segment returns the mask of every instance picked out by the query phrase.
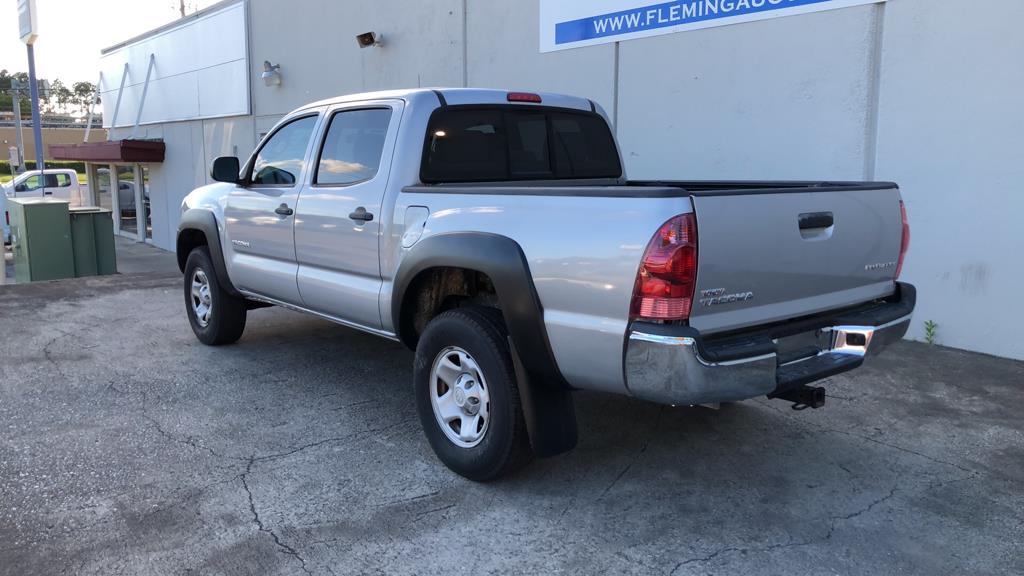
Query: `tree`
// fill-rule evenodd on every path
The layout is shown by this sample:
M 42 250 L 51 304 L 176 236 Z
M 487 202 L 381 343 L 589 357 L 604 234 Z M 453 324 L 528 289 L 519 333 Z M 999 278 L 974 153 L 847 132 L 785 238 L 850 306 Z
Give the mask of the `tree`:
M 93 83 L 86 81 L 80 81 L 73 84 L 71 89 L 73 93 L 73 103 L 83 115 L 88 113 L 89 108 L 96 94 L 96 87 Z M 96 96 L 96 103 L 99 104 L 102 100 Z
M 86 81 L 73 82 L 70 87 L 61 80 L 57 79 L 50 84 L 50 90 L 46 93 L 40 93 L 40 104 L 43 111 L 50 114 L 56 112 L 86 115 L 95 95 L 96 87 L 93 83 Z M 10 90 L 12 81 L 16 79 L 22 87 L 21 97 L 19 101 L 23 119 L 28 119 L 31 115 L 31 104 L 28 95 L 28 73 L 21 72 L 12 74 L 6 69 L 0 69 L 0 111 L 12 111 L 12 98 Z M 96 102 L 101 102 L 97 97 Z
M 13 110 L 13 98 L 10 92 L 11 84 L 13 79 L 17 79 L 20 81 L 27 81 L 27 74 L 23 73 L 17 73 L 12 75 L 5 69 L 0 70 L 0 111 L 8 112 Z M 31 114 L 31 105 L 28 98 L 20 98 L 19 103 L 23 118 L 28 118 Z
M 56 103 L 56 109 L 63 113 L 67 113 L 69 106 L 75 104 L 75 95 L 73 91 L 65 86 L 63 82 L 59 79 L 50 84 L 50 94 L 48 100 L 50 112 L 54 111 L 53 103 Z

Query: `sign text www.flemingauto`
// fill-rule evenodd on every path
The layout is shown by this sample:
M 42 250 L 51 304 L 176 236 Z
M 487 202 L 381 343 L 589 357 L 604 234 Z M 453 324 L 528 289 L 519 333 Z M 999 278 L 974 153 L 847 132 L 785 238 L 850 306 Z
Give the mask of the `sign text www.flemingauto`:
M 681 0 L 652 4 L 626 0 L 583 1 L 541 0 L 541 51 L 549 51 L 680 31 L 845 7 L 886 1 L 884 0 Z M 603 7 L 605 11 L 594 13 Z

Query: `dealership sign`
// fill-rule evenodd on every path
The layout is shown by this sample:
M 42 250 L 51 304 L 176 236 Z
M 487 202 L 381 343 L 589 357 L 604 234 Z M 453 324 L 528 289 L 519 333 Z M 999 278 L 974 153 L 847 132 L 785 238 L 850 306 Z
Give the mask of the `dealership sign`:
M 657 3 L 648 3 L 641 0 L 540 0 L 540 51 L 546 52 L 691 30 L 882 2 L 886 0 L 680 0 Z

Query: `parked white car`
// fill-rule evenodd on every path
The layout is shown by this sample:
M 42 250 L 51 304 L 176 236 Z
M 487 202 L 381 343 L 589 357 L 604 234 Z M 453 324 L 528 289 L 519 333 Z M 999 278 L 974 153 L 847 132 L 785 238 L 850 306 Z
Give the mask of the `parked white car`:
M 1 185 L 3 193 L 0 197 L 0 211 L 3 215 L 3 243 L 9 243 L 9 220 L 6 210 L 6 198 L 51 197 L 57 199 L 66 200 L 73 206 L 81 206 L 87 204 L 87 195 L 84 187 L 79 184 L 78 175 L 75 170 L 67 169 L 44 169 L 42 177 L 38 171 L 29 171 L 16 176 L 12 181 Z

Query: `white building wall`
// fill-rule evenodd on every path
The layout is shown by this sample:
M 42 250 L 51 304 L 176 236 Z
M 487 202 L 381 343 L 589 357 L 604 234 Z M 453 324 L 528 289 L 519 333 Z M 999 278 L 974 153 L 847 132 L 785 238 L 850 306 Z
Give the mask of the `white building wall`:
M 468 85 L 474 87 L 561 92 L 586 96 L 601 105 L 609 114 L 613 113 L 615 85 L 615 48 L 612 44 L 582 49 L 543 54 L 538 51 L 539 21 L 538 2 L 467 2 L 467 68 Z
M 884 23 L 877 153 L 877 177 L 900 182 L 911 221 L 912 243 L 903 276 L 919 287 L 919 305 L 911 337 L 922 339 L 924 320 L 937 321 L 939 342 L 956 347 L 1024 360 L 1024 341 L 1016 333 L 1024 317 L 1021 295 L 1024 278 L 1024 166 L 1024 35 L 1019 28 L 1024 19 L 1024 3 L 1017 0 L 985 0 L 983 9 L 966 9 L 962 3 L 927 0 L 894 0 L 888 3 Z
M 302 0 L 285 4 L 274 0 L 250 0 L 250 30 L 253 115 L 275 119 L 305 103 L 341 94 L 411 86 L 461 86 L 463 82 L 463 2 L 459 0 L 433 0 L 429 2 L 410 0 L 377 0 L 370 2 L 327 0 Z M 266 87 L 260 78 L 265 60 L 281 65 L 282 85 Z M 370 30 L 383 35 L 383 46 L 365 49 L 358 48 L 356 35 Z
M 237 2 L 186 19 L 176 26 L 156 32 L 144 38 L 105 51 L 101 59 L 101 91 L 104 126 L 109 128 L 113 121 L 119 127 L 135 125 L 137 119 L 142 124 L 244 114 L 249 113 L 246 59 L 246 2 Z
M 1024 52 L 1024 38 L 1016 24 L 1024 19 L 1024 4 L 1016 0 L 985 0 L 985 10 L 966 9 L 960 1 L 904 0 L 541 54 L 538 50 L 538 1 L 516 3 L 469 0 L 296 1 L 247 0 L 251 116 L 163 125 L 168 161 L 157 169 L 167 189 L 158 246 L 172 247 L 180 200 L 192 186 L 206 183 L 212 157 L 230 152 L 247 157 L 259 137 L 287 112 L 307 102 L 343 93 L 414 86 L 474 86 L 569 92 L 592 98 L 613 116 L 629 174 L 635 178 L 737 179 L 879 179 L 899 182 L 910 213 L 913 240 L 903 277 L 919 287 L 919 305 L 911 337 L 922 338 L 924 320 L 938 322 L 940 343 L 1024 360 L 1024 343 L 1014 335 L 1023 316 L 1015 297 L 1024 281 L 1024 235 L 1014 218 L 1024 210 L 1024 167 L 1019 136 L 1024 132 L 1024 68 L 1017 61 Z M 260 79 L 264 59 L 281 65 L 282 86 L 266 87 Z M 384 35 L 383 48 L 358 49 L 354 35 L 372 30 Z
M 620 48 L 618 136 L 630 178 L 864 180 L 868 146 L 866 135 L 873 97 L 872 62 L 875 38 L 875 5 L 850 8 L 622 42 Z

